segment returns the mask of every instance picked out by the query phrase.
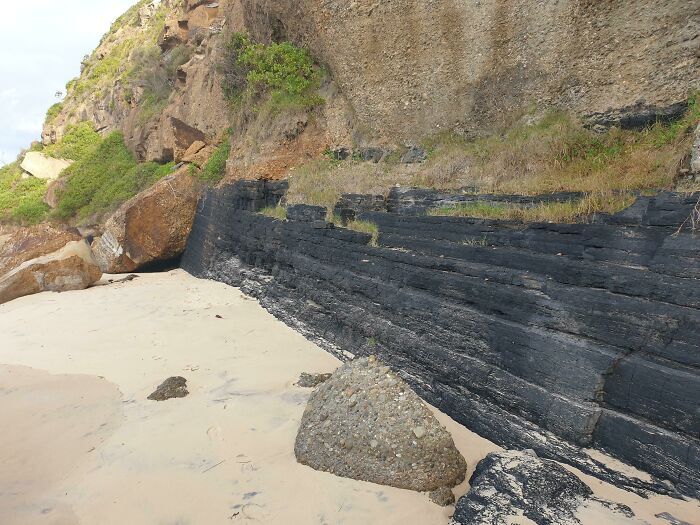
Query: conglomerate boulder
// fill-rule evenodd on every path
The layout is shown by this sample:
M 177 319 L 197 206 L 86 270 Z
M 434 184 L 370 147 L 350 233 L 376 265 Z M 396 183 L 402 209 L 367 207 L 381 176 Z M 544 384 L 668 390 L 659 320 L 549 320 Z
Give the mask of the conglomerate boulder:
M 63 291 L 84 289 L 99 280 L 102 274 L 88 245 L 77 232 L 62 230 L 48 224 L 42 224 L 29 228 L 22 228 L 10 235 L 0 247 L 0 304 L 23 296 L 46 291 Z
M 184 250 L 192 225 L 200 191 L 197 183 L 187 172 L 186 168 L 161 180 L 153 186 L 124 203 L 106 222 L 102 236 L 93 242 L 93 251 L 100 267 L 106 273 L 125 273 L 132 272 L 150 264 L 173 260 L 180 256 Z
M 336 475 L 411 490 L 428 492 L 444 487 L 453 487 L 464 480 L 467 465 L 449 434 L 423 402 L 402 379 L 373 357 L 355 360 L 343 366 L 313 392 L 306 408 L 296 440 L 295 453 L 298 461 L 315 469 L 332 473 Z

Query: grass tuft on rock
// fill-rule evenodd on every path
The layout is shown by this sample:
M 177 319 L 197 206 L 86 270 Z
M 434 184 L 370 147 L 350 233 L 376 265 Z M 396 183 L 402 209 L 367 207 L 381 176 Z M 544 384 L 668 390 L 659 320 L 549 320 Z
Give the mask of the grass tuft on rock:
M 259 213 L 264 216 L 278 220 L 287 220 L 287 212 L 285 206 L 270 206 L 262 209 Z
M 221 181 L 226 173 L 226 165 L 230 155 L 231 147 L 230 141 L 227 134 L 225 135 L 223 141 L 216 149 L 200 171 L 197 170 L 193 163 L 190 169 L 190 173 L 206 184 L 214 185 Z
M 379 231 L 378 227 L 374 222 L 358 220 L 354 220 L 349 222 L 346 226 L 347 229 L 371 235 L 371 239 L 369 243 L 370 246 L 378 246 Z

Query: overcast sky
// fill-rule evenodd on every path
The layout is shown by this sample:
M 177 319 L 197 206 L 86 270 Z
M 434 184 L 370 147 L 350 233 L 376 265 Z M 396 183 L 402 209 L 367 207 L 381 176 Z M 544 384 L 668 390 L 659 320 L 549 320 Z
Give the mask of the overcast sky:
M 29 3 L 2 0 L 2 15 L 0 19 L 0 164 L 13 161 L 21 149 L 29 146 L 32 141 L 40 138 L 43 121 L 48 107 L 58 101 L 54 96 L 57 90 L 65 91 L 65 83 L 79 74 L 81 58 L 92 51 L 114 20 L 138 0 L 33 0 Z

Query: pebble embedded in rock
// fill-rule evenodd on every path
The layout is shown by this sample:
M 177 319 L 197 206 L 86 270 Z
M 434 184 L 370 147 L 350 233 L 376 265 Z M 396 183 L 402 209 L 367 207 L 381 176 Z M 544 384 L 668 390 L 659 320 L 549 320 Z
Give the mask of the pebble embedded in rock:
M 184 377 L 171 377 L 165 380 L 152 394 L 148 396 L 148 400 L 163 401 L 175 398 L 183 398 L 190 394 L 189 393 L 186 387 L 187 381 Z

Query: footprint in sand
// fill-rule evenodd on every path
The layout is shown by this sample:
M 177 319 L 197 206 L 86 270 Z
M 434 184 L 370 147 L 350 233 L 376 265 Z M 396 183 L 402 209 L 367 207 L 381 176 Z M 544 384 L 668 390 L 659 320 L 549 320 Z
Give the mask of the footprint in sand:
M 224 440 L 223 436 L 223 432 L 219 426 L 211 426 L 206 432 L 208 436 L 211 441 L 221 442 Z

